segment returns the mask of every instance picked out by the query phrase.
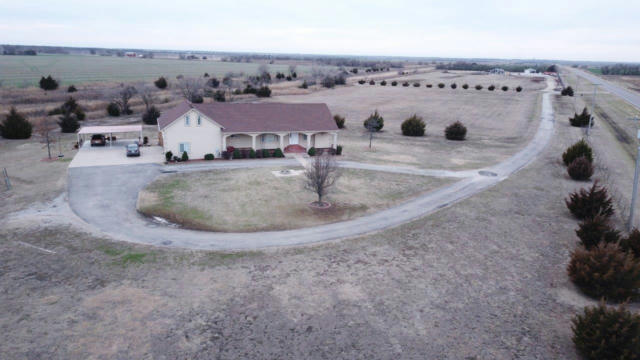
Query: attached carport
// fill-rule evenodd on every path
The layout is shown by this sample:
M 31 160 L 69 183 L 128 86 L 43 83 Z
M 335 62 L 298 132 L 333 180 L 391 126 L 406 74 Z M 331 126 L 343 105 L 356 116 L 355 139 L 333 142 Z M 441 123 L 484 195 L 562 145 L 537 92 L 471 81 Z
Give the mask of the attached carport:
M 135 143 L 140 143 L 143 136 L 141 125 L 125 125 L 123 126 L 91 126 L 83 127 L 78 131 L 79 150 L 68 167 L 72 168 L 79 167 L 102 166 L 127 165 L 155 163 L 160 163 L 164 162 L 164 155 L 162 147 L 158 146 L 140 146 L 140 157 L 127 157 L 125 148 L 127 144 Z M 102 134 L 113 140 L 113 134 L 121 134 L 117 137 L 117 141 L 109 141 L 107 146 L 92 147 L 89 140 L 93 134 Z
M 130 133 L 135 133 L 138 137 L 138 142 L 142 141 L 142 125 L 122 125 L 120 126 L 91 126 L 81 127 L 77 135 L 78 137 L 78 142 L 79 146 L 85 141 L 85 137 L 87 134 L 90 140 L 91 135 L 97 134 L 109 135 L 108 139 L 113 139 L 113 134 Z M 109 146 L 113 145 L 113 141 L 109 141 Z

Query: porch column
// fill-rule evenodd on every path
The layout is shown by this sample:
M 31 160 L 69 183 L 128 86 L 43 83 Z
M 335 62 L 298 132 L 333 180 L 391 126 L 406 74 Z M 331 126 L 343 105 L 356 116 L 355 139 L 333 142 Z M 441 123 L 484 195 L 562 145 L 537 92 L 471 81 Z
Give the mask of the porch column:
M 309 150 L 311 146 L 311 139 L 312 133 L 305 133 L 306 136 L 307 134 L 307 150 Z
M 226 151 L 227 149 L 226 143 L 226 139 L 228 135 L 224 134 L 222 136 L 222 151 Z
M 337 133 L 333 133 L 333 148 L 336 149 L 337 147 L 337 135 L 338 135 Z
M 252 148 L 255 152 L 256 148 L 256 136 L 258 135 L 254 134 L 253 134 L 249 136 L 253 137 L 252 138 Z
M 285 134 L 278 134 L 279 138 L 280 145 L 280 149 L 284 151 L 284 138 Z

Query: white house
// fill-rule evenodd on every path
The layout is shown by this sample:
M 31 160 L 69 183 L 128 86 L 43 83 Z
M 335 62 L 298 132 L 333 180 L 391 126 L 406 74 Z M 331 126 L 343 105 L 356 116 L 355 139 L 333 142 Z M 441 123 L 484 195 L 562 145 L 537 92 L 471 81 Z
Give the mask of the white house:
M 312 147 L 319 149 L 335 149 L 337 145 L 338 129 L 326 104 L 244 103 L 206 103 L 196 104 L 185 101 L 162 113 L 158 121 L 161 142 L 165 152 L 169 151 L 178 156 L 186 151 L 191 159 L 203 158 L 205 154 L 211 153 L 218 157 L 229 147 L 258 150 L 279 148 L 285 152 L 303 152 Z
M 537 70 L 533 68 L 528 68 L 523 71 L 524 74 L 533 74 L 537 73 Z

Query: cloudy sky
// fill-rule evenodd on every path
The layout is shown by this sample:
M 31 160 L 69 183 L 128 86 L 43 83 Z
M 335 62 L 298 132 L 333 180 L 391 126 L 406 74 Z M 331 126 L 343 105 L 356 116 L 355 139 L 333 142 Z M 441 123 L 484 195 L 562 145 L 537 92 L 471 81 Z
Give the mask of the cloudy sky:
M 215 1 L 134 1 L 108 0 L 104 1 L 48 0 L 0 0 L 0 43 L 92 47 L 267 52 L 325 54 L 381 55 L 453 57 L 634 61 L 640 62 L 640 1 L 597 0 L 569 1 L 564 0 L 508 1 L 461 0 L 435 1 L 371 0 L 269 1 L 237 0 Z

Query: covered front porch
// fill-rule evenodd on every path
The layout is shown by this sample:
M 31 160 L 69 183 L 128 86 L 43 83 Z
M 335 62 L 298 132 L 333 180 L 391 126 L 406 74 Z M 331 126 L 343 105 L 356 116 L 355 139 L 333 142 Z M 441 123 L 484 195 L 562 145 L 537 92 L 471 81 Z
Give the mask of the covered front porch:
M 337 132 L 279 132 L 275 133 L 222 133 L 222 148 L 226 149 L 230 147 L 241 149 L 251 149 L 256 150 L 269 149 L 269 150 L 278 148 L 285 152 L 296 152 L 301 150 L 306 151 L 312 147 L 319 149 L 336 149 L 337 143 Z

